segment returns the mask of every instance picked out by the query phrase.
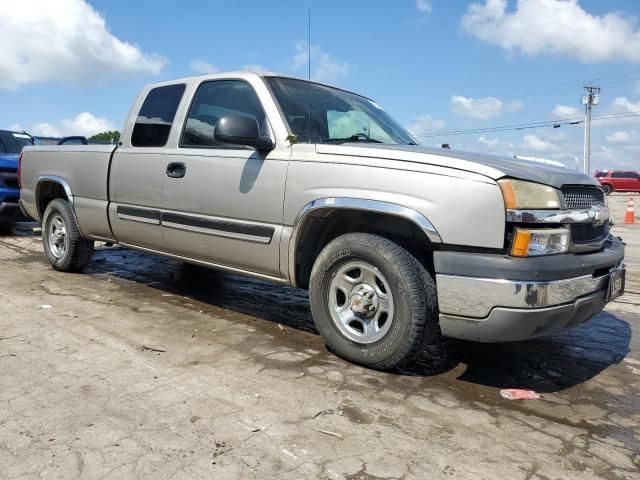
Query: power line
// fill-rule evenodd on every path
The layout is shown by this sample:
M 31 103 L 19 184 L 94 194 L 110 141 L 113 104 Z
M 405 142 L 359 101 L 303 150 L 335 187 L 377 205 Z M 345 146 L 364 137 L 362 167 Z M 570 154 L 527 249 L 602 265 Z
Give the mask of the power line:
M 636 117 L 640 116 L 640 112 L 635 113 L 618 114 L 604 115 L 591 117 L 593 121 L 600 120 L 616 119 L 621 118 Z
M 575 88 L 581 88 L 585 83 L 598 82 L 602 85 L 608 85 L 636 80 L 640 80 L 640 69 L 628 72 L 606 75 L 587 80 L 574 81 L 548 85 L 539 89 L 535 89 L 526 93 L 512 95 L 501 98 L 501 95 L 496 93 L 490 94 L 476 94 L 477 96 L 486 98 L 493 97 L 502 102 L 530 97 L 544 94 L 551 91 L 564 90 L 569 90 Z M 475 109 L 476 112 L 483 113 L 489 113 L 500 110 L 504 107 L 501 105 L 494 108 L 484 109 Z M 451 101 L 447 100 L 447 105 L 437 109 L 429 108 L 430 113 L 442 111 L 451 108 Z M 604 79 L 618 79 L 605 82 L 599 81 Z M 630 77 L 628 78 L 618 78 L 620 77 Z
M 443 132 L 433 132 L 424 134 L 414 135 L 417 138 L 428 138 L 446 136 L 453 136 L 478 133 L 483 133 L 529 129 L 547 127 L 552 127 L 566 125 L 578 125 L 584 123 L 584 117 L 569 118 L 517 124 L 462 130 L 458 130 Z M 614 114 L 591 117 L 593 121 L 600 120 L 608 120 L 621 118 L 640 117 L 640 112 L 636 113 Z
M 456 135 L 497 131 L 506 130 L 519 130 L 529 128 L 534 128 L 548 126 L 555 124 L 562 124 L 576 121 L 579 122 L 583 121 L 582 117 L 574 117 L 576 118 L 554 120 L 517 124 L 513 124 L 491 127 L 483 127 L 474 129 L 458 130 L 443 132 L 433 132 L 414 136 L 418 138 L 436 137 L 439 136 Z

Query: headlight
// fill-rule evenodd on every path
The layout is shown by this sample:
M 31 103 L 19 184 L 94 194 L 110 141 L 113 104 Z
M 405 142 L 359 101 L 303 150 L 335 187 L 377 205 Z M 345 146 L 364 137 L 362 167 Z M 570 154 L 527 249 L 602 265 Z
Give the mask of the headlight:
M 511 251 L 511 256 L 523 257 L 564 253 L 568 251 L 569 239 L 569 230 L 565 228 L 549 229 L 527 229 L 515 228 Z
M 561 208 L 561 201 L 559 193 L 555 188 L 548 186 L 531 182 L 509 179 L 504 179 L 497 181 L 503 194 L 506 209 L 556 209 Z

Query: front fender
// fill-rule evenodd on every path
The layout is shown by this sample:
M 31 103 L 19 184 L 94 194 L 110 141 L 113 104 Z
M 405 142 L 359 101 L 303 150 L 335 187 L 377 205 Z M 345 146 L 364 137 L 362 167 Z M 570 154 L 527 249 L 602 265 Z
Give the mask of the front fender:
M 292 283 L 296 285 L 296 251 L 300 235 L 304 230 L 305 224 L 314 212 L 321 210 L 334 210 L 338 209 L 374 212 L 398 217 L 409 221 L 418 227 L 432 243 L 442 243 L 442 239 L 434 226 L 426 216 L 410 208 L 390 202 L 376 200 L 345 197 L 328 197 L 314 200 L 306 204 L 299 212 L 294 222 L 290 239 L 288 252 L 289 262 L 289 277 Z

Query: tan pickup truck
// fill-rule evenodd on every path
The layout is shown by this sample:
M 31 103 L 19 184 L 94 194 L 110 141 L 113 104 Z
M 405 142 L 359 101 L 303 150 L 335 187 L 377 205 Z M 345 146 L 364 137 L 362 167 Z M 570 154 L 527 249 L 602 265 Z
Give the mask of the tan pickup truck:
M 189 262 L 308 289 L 314 322 L 330 348 L 345 359 L 384 370 L 405 364 L 441 335 L 485 342 L 519 340 L 556 333 L 590 319 L 624 289 L 623 244 L 609 234 L 609 213 L 602 190 L 595 180 L 578 172 L 525 161 L 423 147 L 373 100 L 336 88 L 280 75 L 233 71 L 148 85 L 133 104 L 118 146 L 46 146 L 25 148 L 20 164 L 21 206 L 27 215 L 42 222 L 44 250 L 54 269 L 65 271 L 86 268 L 92 257 L 94 241 L 111 242 Z

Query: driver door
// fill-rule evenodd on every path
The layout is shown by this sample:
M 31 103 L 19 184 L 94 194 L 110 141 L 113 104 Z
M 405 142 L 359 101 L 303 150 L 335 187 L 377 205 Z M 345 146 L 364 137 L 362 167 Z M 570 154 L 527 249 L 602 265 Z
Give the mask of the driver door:
M 290 151 L 281 146 L 265 154 L 248 147 L 216 144 L 213 134 L 217 121 L 224 116 L 243 116 L 257 119 L 263 135 L 272 136 L 268 120 L 257 94 L 253 87 L 244 79 L 204 80 L 198 87 L 185 119 L 184 126 L 177 148 L 168 161 L 185 166 L 180 176 L 165 176 L 163 183 L 163 200 L 162 231 L 167 247 L 171 253 L 227 267 L 280 278 L 279 252 L 282 224 L 285 180 Z

